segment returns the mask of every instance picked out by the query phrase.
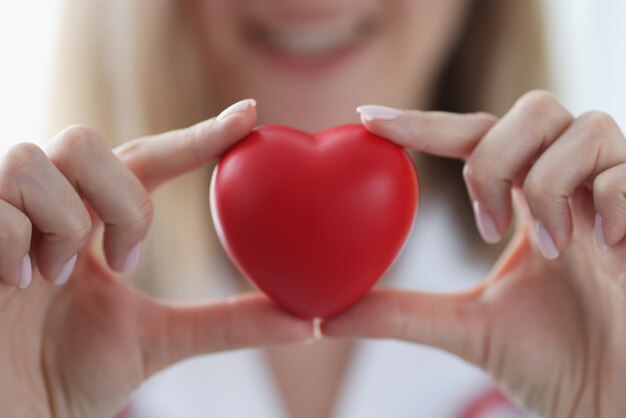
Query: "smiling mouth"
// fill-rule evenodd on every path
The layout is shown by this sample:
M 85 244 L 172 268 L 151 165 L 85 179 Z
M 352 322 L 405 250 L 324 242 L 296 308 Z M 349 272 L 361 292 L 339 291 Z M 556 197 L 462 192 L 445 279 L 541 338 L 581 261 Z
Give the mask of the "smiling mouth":
M 337 18 L 292 24 L 262 22 L 261 20 L 247 19 L 243 24 L 243 37 L 253 48 L 270 56 L 284 65 L 301 67 L 326 66 L 331 63 L 335 63 L 355 52 L 370 41 L 380 32 L 381 26 L 378 20 L 373 15 L 356 19 Z

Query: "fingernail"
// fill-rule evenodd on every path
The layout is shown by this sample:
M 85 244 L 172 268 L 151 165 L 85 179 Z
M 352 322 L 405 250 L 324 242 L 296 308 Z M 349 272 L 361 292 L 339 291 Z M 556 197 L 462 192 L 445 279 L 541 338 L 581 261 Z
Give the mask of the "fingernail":
M 321 322 L 322 322 L 321 318 L 314 318 L 313 321 L 313 337 L 311 337 L 315 340 L 319 340 L 323 338 L 323 334 L 321 328 Z
M 28 254 L 22 259 L 22 267 L 19 286 L 20 289 L 26 289 L 30 284 L 32 280 L 32 270 L 31 259 Z
M 241 113 L 248 109 L 249 106 L 256 106 L 256 100 L 252 99 L 245 99 L 234 104 L 230 106 L 221 112 L 217 117 L 217 121 L 220 121 L 226 118 L 235 114 Z
M 497 229 L 495 222 L 490 214 L 484 210 L 481 205 L 478 201 L 474 201 L 472 206 L 474 211 L 475 218 L 478 229 L 484 241 L 491 244 L 495 244 L 501 240 L 501 236 Z
M 598 214 L 596 214 L 595 221 L 595 235 L 596 243 L 598 247 L 601 251 L 605 251 L 608 247 L 605 240 L 605 235 L 604 230 L 603 221 L 602 217 Z
M 554 240 L 552 236 L 545 226 L 541 221 L 535 220 L 535 230 L 540 250 L 545 258 L 551 260 L 558 258 L 559 252 L 557 248 Z
M 389 121 L 399 119 L 402 115 L 402 111 L 390 107 L 375 105 L 365 105 L 357 107 L 357 111 L 365 121 Z
M 139 263 L 140 259 L 142 243 L 140 242 L 133 247 L 128 254 L 124 263 L 122 267 L 122 273 L 132 273 L 137 267 Z
M 317 341 L 321 340 L 323 338 L 323 334 L 321 328 L 322 319 L 320 318 L 314 318 L 312 321 L 312 336 L 303 341 L 302 340 L 302 345 L 311 345 Z
M 53 284 L 57 286 L 61 286 L 65 284 L 68 280 L 73 270 L 77 260 L 77 255 L 75 255 L 71 258 L 64 264 L 56 278 L 54 279 Z

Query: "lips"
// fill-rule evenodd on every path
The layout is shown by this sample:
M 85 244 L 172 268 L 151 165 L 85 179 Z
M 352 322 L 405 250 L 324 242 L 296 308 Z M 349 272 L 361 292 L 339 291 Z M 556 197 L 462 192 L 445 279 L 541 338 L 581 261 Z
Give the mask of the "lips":
M 268 19 L 260 17 L 247 17 L 242 24 L 242 32 L 245 40 L 256 49 L 276 58 L 287 60 L 301 64 L 313 64 L 356 50 L 370 40 L 378 33 L 380 26 L 377 18 L 373 15 L 348 16 L 344 15 L 333 15 L 310 19 Z

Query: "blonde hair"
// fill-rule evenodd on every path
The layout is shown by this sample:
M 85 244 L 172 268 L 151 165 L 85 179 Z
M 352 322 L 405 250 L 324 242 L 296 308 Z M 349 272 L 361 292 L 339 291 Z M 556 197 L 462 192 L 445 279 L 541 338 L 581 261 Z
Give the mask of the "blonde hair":
M 196 40 L 184 18 L 181 2 L 169 0 L 111 0 L 105 1 L 65 0 L 58 57 L 50 111 L 50 135 L 73 122 L 85 124 L 100 132 L 113 146 L 133 138 L 190 125 L 218 112 L 210 102 L 210 88 L 201 72 L 205 68 L 197 52 Z M 466 22 L 465 31 L 442 73 L 433 106 L 445 110 L 466 112 L 479 110 L 502 114 L 524 91 L 547 86 L 541 16 L 538 4 L 533 1 L 476 0 Z M 205 296 L 212 287 L 205 275 L 211 265 L 222 263 L 223 270 L 230 268 L 214 236 L 209 214 L 208 195 L 210 171 L 203 169 L 164 185 L 154 196 L 155 218 L 140 269 L 141 286 L 153 294 L 185 298 L 195 294 Z

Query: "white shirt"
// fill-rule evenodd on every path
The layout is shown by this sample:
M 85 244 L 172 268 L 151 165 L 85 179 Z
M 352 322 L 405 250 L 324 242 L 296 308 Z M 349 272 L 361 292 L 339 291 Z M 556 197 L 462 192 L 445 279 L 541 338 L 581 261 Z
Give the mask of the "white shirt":
M 444 352 L 430 348 L 396 341 L 359 341 L 350 364 L 333 418 L 521 418 L 530 416 L 501 403 L 483 408 L 477 415 L 467 415 L 476 401 L 493 390 L 489 378 L 478 369 Z M 130 416 L 134 418 L 237 418 L 244 417 L 267 418 L 289 418 L 281 403 L 281 399 L 261 350 L 250 349 L 198 357 L 176 365 L 156 375 L 139 389 L 132 403 Z M 411 238 L 385 280 L 385 285 L 408 289 L 442 292 L 456 291 L 470 287 L 487 275 L 490 266 L 473 262 L 467 253 L 466 243 L 449 223 L 452 216 L 450 208 L 431 199 L 420 204 L 420 210 Z

